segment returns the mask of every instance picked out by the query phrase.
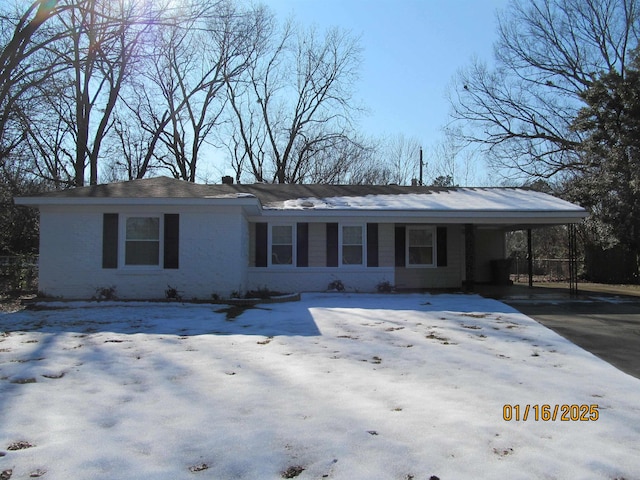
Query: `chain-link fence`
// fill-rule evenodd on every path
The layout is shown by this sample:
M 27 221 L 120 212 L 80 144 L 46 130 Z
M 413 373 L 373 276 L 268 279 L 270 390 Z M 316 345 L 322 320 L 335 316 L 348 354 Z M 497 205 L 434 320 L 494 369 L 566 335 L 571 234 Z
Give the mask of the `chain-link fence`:
M 545 282 L 568 281 L 570 277 L 570 259 L 557 259 L 537 258 L 533 260 L 533 278 L 534 282 Z M 526 258 L 513 258 L 510 271 L 512 280 L 518 282 L 524 282 L 528 281 L 528 262 Z M 578 276 L 584 271 L 584 262 L 578 259 Z

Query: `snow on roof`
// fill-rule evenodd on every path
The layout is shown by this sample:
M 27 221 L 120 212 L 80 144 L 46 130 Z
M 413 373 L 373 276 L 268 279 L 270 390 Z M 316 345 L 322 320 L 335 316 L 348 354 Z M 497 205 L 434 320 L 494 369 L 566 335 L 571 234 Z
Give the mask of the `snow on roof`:
M 414 210 L 447 211 L 555 211 L 583 212 L 582 207 L 544 193 L 524 189 L 482 188 L 457 188 L 422 194 L 418 193 L 398 194 L 379 194 L 360 196 L 340 196 L 319 198 L 313 197 L 291 199 L 283 201 L 267 203 L 262 208 L 274 210 Z
M 470 217 L 480 215 L 499 217 L 505 215 L 515 217 L 519 215 L 545 217 L 554 216 L 576 220 L 586 217 L 588 213 L 581 207 L 548 194 L 522 188 L 474 188 L 383 185 L 320 185 L 298 184 L 265 184 L 205 185 L 164 177 L 157 177 L 123 182 L 89 186 L 16 198 L 18 204 L 38 206 L 44 205 L 139 204 L 151 205 L 200 204 L 237 202 L 254 209 L 256 215 L 261 211 L 277 215 L 289 213 L 314 212 L 318 215 L 356 215 L 360 212 L 378 212 L 382 215 L 392 215 L 394 211 L 405 212 L 409 215 L 456 216 Z

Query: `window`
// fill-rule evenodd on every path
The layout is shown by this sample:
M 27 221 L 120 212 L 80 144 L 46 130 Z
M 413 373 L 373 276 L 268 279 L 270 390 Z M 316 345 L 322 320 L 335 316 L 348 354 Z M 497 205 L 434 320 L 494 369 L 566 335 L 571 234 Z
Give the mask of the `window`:
M 125 234 L 125 265 L 159 265 L 160 241 L 160 217 L 126 217 Z
M 294 234 L 292 225 L 273 225 L 271 229 L 271 265 L 293 265 L 294 261 L 293 256 L 293 240 Z
M 434 243 L 434 231 L 433 227 L 407 227 L 407 252 L 408 266 L 435 266 Z
M 364 249 L 363 240 L 363 226 L 342 226 L 342 265 L 363 265 L 363 253 Z

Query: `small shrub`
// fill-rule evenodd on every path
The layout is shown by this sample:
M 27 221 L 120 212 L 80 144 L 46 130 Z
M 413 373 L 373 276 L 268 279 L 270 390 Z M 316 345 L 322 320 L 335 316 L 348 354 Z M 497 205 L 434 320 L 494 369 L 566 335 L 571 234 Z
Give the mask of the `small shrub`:
M 394 286 L 389 283 L 391 282 L 387 281 L 383 281 L 383 282 L 378 283 L 376 287 L 378 293 L 390 293 L 394 291 Z
M 260 289 L 247 291 L 243 297 L 248 299 L 251 298 L 267 299 L 271 297 L 272 295 L 271 291 L 267 288 L 265 287 L 261 287 Z
M 216 293 L 212 293 L 211 296 L 212 300 L 215 301 L 219 301 L 220 299 L 220 295 Z
M 106 287 L 97 287 L 95 291 L 96 293 L 94 299 L 99 301 L 106 300 L 117 300 L 116 289 L 116 285 Z
M 328 285 L 327 289 L 330 291 L 336 291 L 341 292 L 345 291 L 345 287 L 342 281 L 340 280 L 335 280 L 331 282 Z
M 169 300 L 176 300 L 180 301 L 182 300 L 182 296 L 179 291 L 175 287 L 171 287 L 169 284 L 168 287 L 165 291 L 165 298 Z
M 256 298 L 265 300 L 274 297 L 280 296 L 285 294 L 278 291 L 273 291 L 266 287 L 263 287 L 256 290 L 251 290 L 247 292 L 244 296 L 245 299 L 249 299 Z
M 25 255 L 11 257 L 6 257 L 6 261 L 3 261 L 0 265 L 0 289 L 18 293 L 29 293 L 37 291 L 37 276 L 38 270 L 37 261 L 37 257 Z

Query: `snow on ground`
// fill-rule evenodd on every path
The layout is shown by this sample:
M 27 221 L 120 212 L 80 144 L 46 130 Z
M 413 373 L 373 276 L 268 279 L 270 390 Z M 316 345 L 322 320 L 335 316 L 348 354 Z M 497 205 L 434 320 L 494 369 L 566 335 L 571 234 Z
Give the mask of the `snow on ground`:
M 640 471 L 640 380 L 623 373 L 502 303 L 471 295 L 386 295 L 306 294 L 300 302 L 261 306 L 241 312 L 218 305 L 132 303 L 49 303 L 45 309 L 0 315 L 0 471 L 14 479 L 37 477 L 48 479 L 275 479 L 284 477 L 304 479 L 496 479 L 635 479 Z M 598 405 L 596 421 L 559 421 L 535 421 L 533 405 Z M 504 404 L 530 408 L 527 421 L 503 420 Z

